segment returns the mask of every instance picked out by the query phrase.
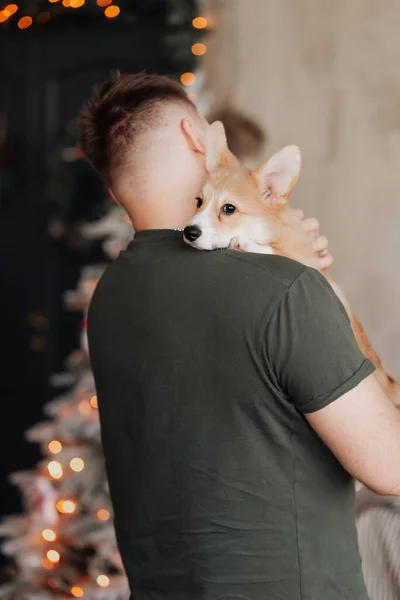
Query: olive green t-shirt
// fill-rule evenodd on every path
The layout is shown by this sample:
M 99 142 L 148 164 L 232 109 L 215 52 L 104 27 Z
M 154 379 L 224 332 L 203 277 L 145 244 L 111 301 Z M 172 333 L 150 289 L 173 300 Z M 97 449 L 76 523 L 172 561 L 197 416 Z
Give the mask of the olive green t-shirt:
M 91 305 L 88 322 L 89 348 L 97 389 L 104 450 L 118 543 L 134 600 L 366 600 L 357 545 L 354 517 L 354 482 L 310 427 L 303 414 L 325 408 L 375 370 L 358 348 L 343 307 L 320 273 L 283 257 L 226 251 L 197 251 L 184 244 L 181 233 L 169 229 L 138 232 L 126 251 L 107 269 L 98 286 Z

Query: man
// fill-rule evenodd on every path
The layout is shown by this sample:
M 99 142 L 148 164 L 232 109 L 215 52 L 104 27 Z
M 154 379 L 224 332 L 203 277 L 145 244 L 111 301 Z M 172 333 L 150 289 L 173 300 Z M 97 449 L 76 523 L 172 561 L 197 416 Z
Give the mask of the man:
M 366 600 L 354 525 L 354 477 L 381 494 L 400 494 L 400 462 L 387 459 L 400 453 L 400 418 L 371 375 L 374 366 L 359 352 L 344 309 L 323 277 L 315 270 L 281 257 L 228 251 L 200 252 L 184 245 L 181 231 L 196 210 L 196 199 L 205 180 L 204 138 L 207 125 L 181 88 L 169 79 L 140 75 L 115 78 L 96 91 L 81 115 L 82 146 L 85 153 L 131 218 L 137 234 L 125 252 L 109 267 L 95 291 L 88 318 L 89 349 L 97 388 L 104 450 L 118 542 L 134 600 Z

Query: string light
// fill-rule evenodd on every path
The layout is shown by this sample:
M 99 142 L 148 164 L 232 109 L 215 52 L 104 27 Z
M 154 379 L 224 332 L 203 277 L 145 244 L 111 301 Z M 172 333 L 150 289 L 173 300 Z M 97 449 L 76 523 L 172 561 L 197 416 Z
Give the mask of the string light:
M 18 11 L 18 6 L 15 4 L 8 4 L 2 12 L 8 17 L 13 15 L 14 14 Z
M 53 440 L 48 444 L 48 448 L 50 452 L 54 454 L 58 454 L 62 449 L 62 445 L 59 441 L 55 440 Z
M 70 7 L 73 8 L 79 8 L 83 6 L 85 4 L 86 0 L 70 0 Z
M 196 43 L 192 45 L 191 49 L 193 54 L 197 56 L 201 56 L 205 54 L 207 50 L 207 48 L 205 44 L 201 43 Z
M 47 541 L 52 542 L 56 540 L 56 534 L 53 530 L 49 529 L 44 529 L 42 532 L 42 537 Z
M 71 460 L 69 464 L 71 469 L 76 472 L 81 472 L 84 468 L 85 464 L 83 460 L 81 458 L 77 457 L 72 459 Z
M 108 18 L 113 18 L 117 17 L 120 13 L 120 9 L 118 6 L 114 5 L 109 5 L 104 12 L 105 16 Z
M 54 479 L 59 479 L 63 476 L 63 472 L 62 465 L 57 461 L 51 461 L 48 465 L 47 467 L 50 474 Z
M 49 560 L 47 558 L 43 558 L 41 562 L 43 568 L 47 570 L 50 570 L 54 568 L 54 563 L 53 563 Z
M 43 24 L 49 21 L 51 17 L 51 14 L 48 12 L 42 12 L 37 15 L 36 20 L 39 24 Z
M 21 29 L 25 29 L 31 26 L 33 22 L 32 18 L 29 16 L 23 16 L 18 22 L 18 27 Z
M 208 24 L 208 20 L 204 17 L 197 17 L 193 19 L 192 24 L 194 28 L 199 29 L 203 29 L 207 28 Z
M 51 3 L 56 3 L 60 1 L 58 0 L 48 0 L 50 4 Z
M 46 555 L 47 557 L 50 562 L 55 563 L 59 562 L 60 558 L 60 554 L 55 550 L 49 550 Z
M 66 514 L 72 514 L 76 509 L 76 505 L 73 501 L 69 500 L 59 500 L 56 505 L 57 510 L 61 513 Z
M 62 0 L 62 3 L 64 7 L 68 7 L 67 8 L 71 6 L 71 0 Z
M 100 7 L 106 7 L 112 4 L 112 0 L 97 0 L 97 5 Z
M 84 592 L 82 588 L 78 586 L 73 586 L 71 589 L 71 593 L 74 597 L 79 598 L 84 596 Z
M 90 411 L 91 413 L 91 407 L 90 403 L 86 400 L 82 400 L 79 404 L 78 406 L 79 410 L 82 414 L 88 414 Z
M 108 510 L 104 509 L 100 509 L 99 511 L 98 509 L 97 515 L 96 515 L 99 520 L 103 521 L 107 521 L 110 517 L 110 513 Z
M 99 575 L 96 580 L 98 585 L 103 588 L 108 587 L 110 583 L 110 578 L 105 575 Z
M 196 77 L 193 73 L 187 72 L 185 73 L 183 73 L 180 77 L 181 83 L 186 86 L 190 86 L 194 84 L 196 79 Z
M 98 408 L 98 400 L 96 395 L 95 395 L 91 398 L 90 402 L 91 406 L 96 409 Z
M 0 11 L 0 23 L 7 21 L 9 17 L 4 14 L 4 11 Z

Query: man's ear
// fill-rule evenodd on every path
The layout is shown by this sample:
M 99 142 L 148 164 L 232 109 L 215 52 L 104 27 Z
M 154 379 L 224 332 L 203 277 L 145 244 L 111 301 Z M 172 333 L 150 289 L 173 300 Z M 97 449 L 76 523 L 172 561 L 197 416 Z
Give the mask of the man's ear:
M 120 203 L 113 192 L 111 188 L 108 188 L 108 192 L 109 192 L 111 198 L 118 204 L 120 204 Z
M 206 134 L 205 152 L 206 156 L 206 170 L 210 173 L 222 168 L 239 166 L 239 162 L 236 158 L 230 151 L 228 147 L 225 132 L 223 125 L 220 121 L 216 121 L 208 126 Z
M 270 200 L 272 204 L 283 205 L 287 202 L 288 197 L 299 178 L 301 167 L 301 156 L 299 148 L 293 145 L 285 147 L 259 166 L 252 174 L 262 195 L 263 199 Z
M 192 150 L 199 153 L 205 155 L 204 133 L 198 128 L 192 120 L 188 118 L 184 118 L 181 124 L 183 132 Z

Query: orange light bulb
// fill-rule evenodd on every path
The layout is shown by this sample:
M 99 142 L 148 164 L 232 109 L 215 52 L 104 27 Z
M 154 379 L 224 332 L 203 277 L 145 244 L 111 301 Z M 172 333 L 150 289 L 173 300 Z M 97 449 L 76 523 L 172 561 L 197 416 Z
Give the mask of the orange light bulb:
M 96 395 L 95 395 L 91 398 L 90 402 L 91 406 L 96 409 L 98 408 L 98 400 Z
M 47 22 L 51 19 L 51 15 L 50 12 L 42 12 L 37 15 L 36 20 L 39 24 L 43 24 Z
M 110 580 L 108 576 L 104 575 L 99 575 L 96 580 L 99 586 L 104 588 L 109 586 L 110 582 Z
M 192 24 L 194 28 L 199 29 L 203 29 L 207 28 L 208 24 L 208 20 L 204 17 L 197 17 L 193 19 Z
M 50 570 L 54 568 L 54 563 L 53 563 L 49 560 L 47 558 L 43 558 L 41 562 L 43 568 L 47 570 Z
M 86 400 L 82 400 L 79 404 L 78 406 L 79 410 L 82 414 L 88 414 L 90 411 L 91 413 L 91 407 L 90 403 Z
M 48 444 L 48 448 L 50 452 L 54 454 L 58 454 L 62 449 L 62 445 L 59 441 L 55 440 L 53 440 Z
M 18 27 L 21 29 L 26 29 L 32 25 L 33 21 L 31 17 L 29 16 L 24 16 L 26 17 L 22 17 L 18 22 Z
M 197 56 L 201 56 L 205 54 L 207 52 L 207 48 L 205 44 L 201 43 L 196 43 L 192 45 L 191 49 L 193 54 Z
M 69 464 L 71 469 L 76 472 L 81 472 L 84 468 L 85 464 L 83 460 L 81 458 L 77 457 L 72 459 L 71 460 Z
M 194 84 L 196 79 L 196 77 L 193 73 L 189 72 L 188 72 L 181 74 L 180 79 L 181 83 L 186 86 L 190 86 Z
M 54 479 L 59 479 L 63 476 L 63 472 L 62 465 L 57 461 L 51 461 L 48 465 L 47 467 L 50 474 Z
M 109 5 L 104 12 L 105 16 L 108 18 L 113 18 L 117 17 L 120 13 L 120 9 L 118 6 L 114 5 Z
M 98 509 L 97 515 L 96 515 L 99 520 L 103 521 L 107 521 L 110 517 L 110 513 L 108 510 L 104 509 L 100 509 L 99 511 Z
M 71 593 L 74 597 L 79 598 L 83 597 L 84 596 L 84 592 L 82 588 L 78 586 L 73 586 L 71 589 Z
M 42 537 L 47 541 L 52 542 L 56 540 L 56 534 L 53 530 L 49 529 L 44 529 L 42 532 Z
M 72 514 L 76 509 L 76 505 L 73 501 L 69 500 L 59 500 L 56 505 L 57 510 L 61 513 L 66 514 Z
M 14 14 L 18 11 L 18 6 L 15 4 L 10 4 L 6 6 L 3 12 L 7 11 L 7 14 L 8 12 L 10 16 Z
M 60 554 L 55 550 L 49 550 L 46 555 L 49 561 L 53 563 L 56 563 L 60 561 Z

